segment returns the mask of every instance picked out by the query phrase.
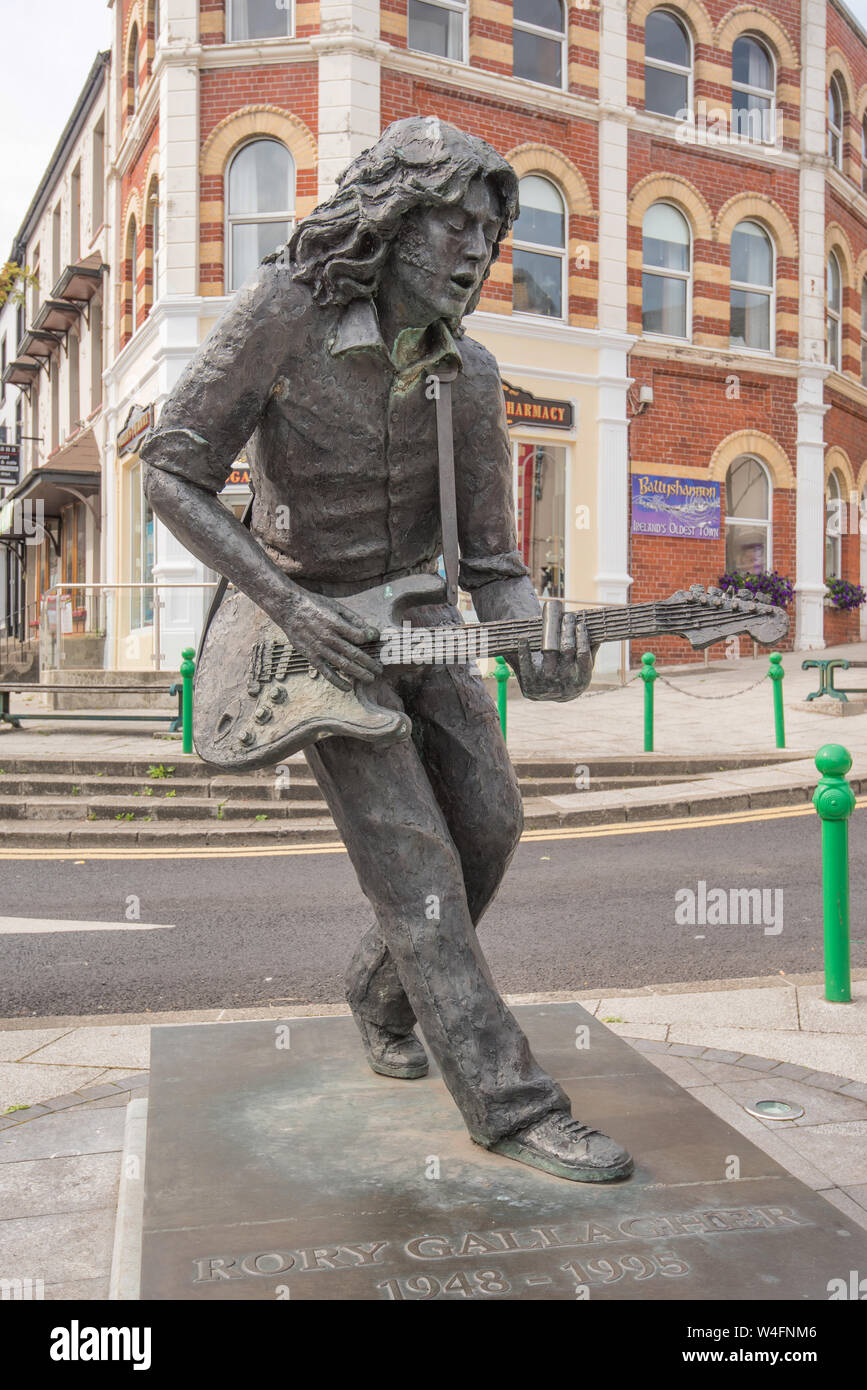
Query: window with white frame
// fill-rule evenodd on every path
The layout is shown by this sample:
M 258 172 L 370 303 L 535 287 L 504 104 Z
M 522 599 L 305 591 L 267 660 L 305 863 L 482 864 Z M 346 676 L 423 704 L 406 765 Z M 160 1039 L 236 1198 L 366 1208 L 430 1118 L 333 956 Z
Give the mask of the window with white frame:
M 836 76 L 832 76 L 829 83 L 828 92 L 828 154 L 832 162 L 838 169 L 842 168 L 844 105 L 842 91 L 839 80 Z
M 867 277 L 863 277 L 861 285 L 861 384 L 867 386 Z
M 408 7 L 408 48 L 414 50 L 462 62 L 466 61 L 466 33 L 468 12 L 466 0 L 409 0 Z
M 233 158 L 227 173 L 227 230 L 228 264 L 227 287 L 230 292 L 236 290 L 253 274 L 265 255 L 269 254 L 288 240 L 294 220 L 295 166 L 288 149 L 281 142 L 263 137 L 243 145 Z
M 826 485 L 825 561 L 825 580 L 842 577 L 842 535 L 844 527 L 844 517 L 843 491 L 840 477 L 836 470 L 831 470 Z
M 692 40 L 686 25 L 673 13 L 665 9 L 656 9 L 648 16 L 645 28 L 645 110 L 659 114 L 684 119 L 691 108 L 692 58 Z
M 839 262 L 835 253 L 831 251 L 828 255 L 826 277 L 826 321 L 827 363 L 839 371 L 841 368 L 842 281 Z
M 566 58 L 566 24 L 563 0 L 514 0 L 513 15 L 513 72 L 516 77 L 558 88 L 565 86 Z
M 564 318 L 564 290 L 566 234 L 566 213 L 564 200 L 559 190 L 547 179 L 534 175 L 528 175 L 519 181 L 520 214 L 513 227 L 513 311 L 557 318 Z
M 275 37 L 289 37 L 292 33 L 293 7 L 292 0 L 285 0 L 278 6 L 275 0 L 229 0 L 229 41 L 254 40 Z
M 162 251 L 160 220 L 159 187 L 158 180 L 154 180 L 151 185 L 148 200 L 148 211 L 151 229 L 151 280 L 152 302 L 156 302 L 159 296 L 160 274 Z
M 746 456 L 734 461 L 726 475 L 725 557 L 726 571 L 759 572 L 771 569 L 772 543 L 771 525 L 772 509 L 772 489 L 768 473 L 763 463 L 753 456 Z
M 129 520 L 130 536 L 129 559 L 129 583 L 140 586 L 130 590 L 129 605 L 129 625 L 131 630 L 152 625 L 154 618 L 154 591 L 151 586 L 155 555 L 154 516 L 149 503 L 143 492 L 141 463 L 138 459 L 129 468 Z
M 773 143 L 775 132 L 775 66 L 772 56 L 764 44 L 751 35 L 742 35 L 735 40 L 732 53 L 732 117 L 733 133 L 746 140 L 762 143 Z
M 660 202 L 651 206 L 645 215 L 643 225 L 642 326 L 644 333 L 669 337 L 688 338 L 691 279 L 691 235 L 689 225 L 683 214 L 670 203 Z
M 774 250 L 770 237 L 763 227 L 754 221 L 746 220 L 737 225 L 732 235 L 730 285 L 730 341 L 732 346 L 749 348 L 760 351 L 771 351 L 773 344 Z
M 135 114 L 139 104 L 139 42 L 137 26 L 133 26 L 130 42 L 129 53 L 129 82 L 131 97 L 131 113 Z
M 138 237 L 136 221 L 134 217 L 129 224 L 128 237 L 127 259 L 129 263 L 129 292 L 130 318 L 129 331 L 134 334 L 137 324 L 137 273 L 138 251 Z

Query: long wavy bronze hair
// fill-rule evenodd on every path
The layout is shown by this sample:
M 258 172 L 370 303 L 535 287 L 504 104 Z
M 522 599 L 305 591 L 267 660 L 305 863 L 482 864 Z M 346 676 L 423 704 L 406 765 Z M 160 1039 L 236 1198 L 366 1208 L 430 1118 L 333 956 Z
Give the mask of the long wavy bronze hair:
M 509 231 L 518 211 L 518 179 L 512 167 L 484 140 L 465 133 L 435 117 L 411 117 L 390 124 L 377 143 L 357 157 L 339 177 L 337 191 L 299 224 L 289 242 L 291 276 L 312 286 L 313 299 L 320 305 L 345 304 L 356 298 L 374 298 L 382 272 L 406 215 L 419 208 L 455 205 L 463 201 L 470 183 L 481 176 L 497 190 L 502 218 L 485 277 L 499 253 L 499 244 Z M 466 307 L 469 314 L 477 305 L 482 287 Z

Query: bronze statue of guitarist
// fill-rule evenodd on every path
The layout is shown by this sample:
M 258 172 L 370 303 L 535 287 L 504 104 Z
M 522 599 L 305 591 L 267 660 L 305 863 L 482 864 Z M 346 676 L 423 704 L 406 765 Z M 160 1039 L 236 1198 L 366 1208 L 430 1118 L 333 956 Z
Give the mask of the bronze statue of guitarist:
M 572 1117 L 566 1092 L 539 1065 L 497 990 L 475 934 L 520 840 L 522 803 L 494 708 L 473 665 L 382 666 L 371 647 L 379 632 L 340 600 L 411 577 L 430 600 L 442 539 L 435 383 L 451 379 L 455 446 L 455 496 L 461 585 L 471 593 L 480 621 L 517 625 L 541 618 L 541 608 L 516 545 L 509 446 L 501 381 L 492 355 L 461 330 L 517 213 L 517 175 L 488 144 L 432 117 L 397 121 L 342 174 L 336 193 L 299 224 L 287 247 L 266 259 L 189 362 L 141 449 L 151 507 L 192 553 L 226 577 L 286 638 L 292 651 L 337 691 L 361 690 L 409 736 L 382 743 L 332 733 L 305 750 L 377 919 L 349 968 L 348 998 L 372 1068 L 408 1080 L 427 1072 L 427 1054 L 413 1030 L 417 1021 L 475 1142 L 573 1181 L 606 1181 L 630 1175 L 633 1161 L 619 1144 Z M 572 700 L 589 685 L 595 651 L 581 622 L 558 614 L 559 631 L 543 652 L 520 640 L 507 656 L 528 699 Z M 246 443 L 255 499 L 248 531 L 216 497 Z M 426 627 L 462 622 L 454 604 L 427 601 L 401 614 Z M 255 718 L 268 721 L 271 666 L 252 685 L 264 691 Z M 231 731 L 236 714 L 216 708 L 198 711 Z M 255 721 L 237 737 L 256 741 Z

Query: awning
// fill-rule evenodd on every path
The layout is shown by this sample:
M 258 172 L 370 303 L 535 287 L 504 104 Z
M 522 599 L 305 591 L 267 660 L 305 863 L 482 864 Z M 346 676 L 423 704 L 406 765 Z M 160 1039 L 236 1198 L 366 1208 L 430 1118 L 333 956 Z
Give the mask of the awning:
M 58 334 L 45 330 L 32 327 L 25 331 L 20 343 L 18 350 L 21 356 L 36 359 L 49 359 L 62 345 L 62 341 Z
M 78 319 L 82 311 L 82 306 L 79 302 L 49 298 L 42 303 L 33 321 L 33 329 L 42 329 L 64 334 Z
M 36 361 L 13 360 L 6 368 L 2 376 L 3 385 L 14 385 L 22 387 L 29 387 L 41 369 Z
M 49 294 L 52 299 L 85 302 L 90 301 L 101 288 L 102 272 L 100 267 L 82 263 L 67 265 Z
M 8 492 L 0 509 L 0 517 L 4 516 L 7 508 L 17 500 L 29 499 L 43 501 L 45 515 L 56 516 L 74 500 L 85 500 L 101 490 L 101 467 L 97 444 L 92 426 L 80 431 L 53 455 L 49 464 L 31 470 Z M 4 529 L 0 522 L 0 533 Z

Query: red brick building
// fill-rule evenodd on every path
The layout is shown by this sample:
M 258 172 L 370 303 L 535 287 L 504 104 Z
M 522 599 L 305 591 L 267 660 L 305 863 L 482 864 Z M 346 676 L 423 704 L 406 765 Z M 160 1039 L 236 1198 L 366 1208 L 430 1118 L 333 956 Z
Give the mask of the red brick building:
M 513 435 L 521 542 L 539 589 L 583 601 L 623 602 L 662 596 L 689 582 L 713 583 L 726 569 L 776 570 L 797 589 L 792 639 L 807 647 L 857 637 L 860 615 L 826 606 L 826 574 L 859 583 L 867 570 L 858 524 L 867 482 L 867 310 L 866 37 L 838 0 L 767 0 L 755 5 L 716 0 L 587 0 L 295 0 L 117 0 L 111 174 L 114 294 L 104 462 L 114 494 L 106 568 L 118 576 L 201 577 L 201 569 L 145 511 L 132 431 L 118 435 L 138 410 L 154 418 L 186 360 L 253 267 L 333 187 L 336 174 L 391 121 L 413 113 L 438 117 L 480 134 L 511 160 L 522 181 L 522 216 L 494 269 L 469 331 L 492 349 L 517 400 L 553 403 L 515 413 Z M 665 517 L 661 478 L 705 499 L 690 523 L 679 505 Z M 641 477 L 655 498 L 657 522 L 635 524 L 630 497 Z M 188 607 L 167 619 L 176 646 L 191 639 L 199 614 Z M 129 650 L 148 661 L 146 611 Z M 656 643 L 661 658 L 690 656 L 682 642 Z M 242 458 L 230 502 L 243 499 Z

